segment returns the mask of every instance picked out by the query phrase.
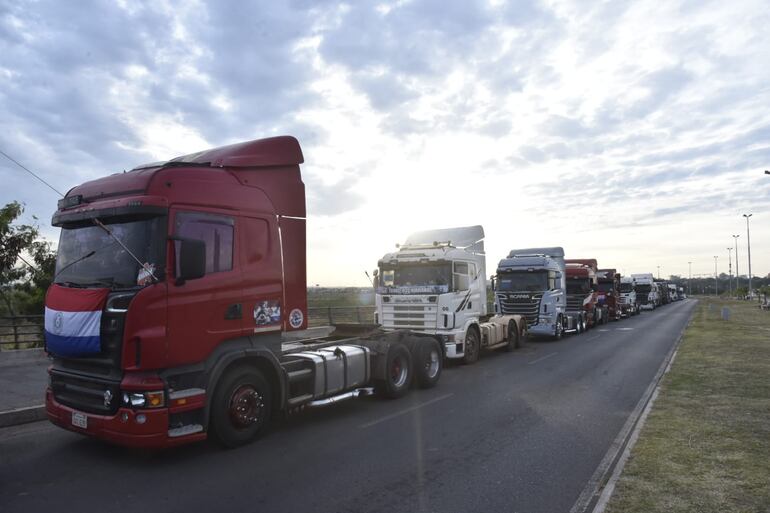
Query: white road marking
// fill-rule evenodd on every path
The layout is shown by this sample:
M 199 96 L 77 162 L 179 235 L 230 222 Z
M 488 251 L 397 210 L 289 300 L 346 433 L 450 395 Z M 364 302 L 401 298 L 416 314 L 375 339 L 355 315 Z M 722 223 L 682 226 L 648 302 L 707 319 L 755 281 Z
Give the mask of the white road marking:
M 598 329 L 599 332 L 607 332 L 611 330 L 608 329 Z
M 532 361 L 527 364 L 531 365 L 537 363 L 546 359 L 559 353 L 555 352 L 542 357 Z
M 635 328 L 626 327 L 622 327 L 620 328 L 616 328 L 616 331 L 630 331 L 634 329 Z
M 428 405 L 448 398 L 454 395 L 454 393 L 450 393 L 437 397 L 419 404 L 388 415 L 376 420 L 358 426 L 363 429 L 370 427 L 411 412 Z

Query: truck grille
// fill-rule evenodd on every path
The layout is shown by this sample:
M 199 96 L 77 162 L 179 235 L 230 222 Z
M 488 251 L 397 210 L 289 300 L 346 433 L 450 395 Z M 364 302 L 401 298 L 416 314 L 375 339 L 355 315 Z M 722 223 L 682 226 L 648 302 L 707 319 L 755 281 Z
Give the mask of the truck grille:
M 543 294 L 534 294 L 525 296 L 524 294 L 512 294 L 498 293 L 497 296 L 501 309 L 501 313 L 505 315 L 522 315 L 526 320 L 528 325 L 536 324 L 538 320 L 538 314 L 540 310 L 540 305 Z
M 567 311 L 582 311 L 584 307 L 583 308 L 583 303 L 586 297 L 582 295 L 567 295 L 566 304 Z
M 649 299 L 648 294 L 644 293 L 640 294 L 637 294 L 637 302 L 641 305 L 645 305 L 649 303 Z
M 437 330 L 437 316 L 438 310 L 436 305 L 414 304 L 382 304 L 382 318 L 381 323 L 384 328 L 399 329 L 428 330 Z
M 52 368 L 51 375 L 51 388 L 57 402 L 78 410 L 85 412 L 105 415 L 116 414 L 121 400 L 120 394 L 119 381 L 115 381 L 96 378 L 92 376 L 84 377 L 57 371 Z

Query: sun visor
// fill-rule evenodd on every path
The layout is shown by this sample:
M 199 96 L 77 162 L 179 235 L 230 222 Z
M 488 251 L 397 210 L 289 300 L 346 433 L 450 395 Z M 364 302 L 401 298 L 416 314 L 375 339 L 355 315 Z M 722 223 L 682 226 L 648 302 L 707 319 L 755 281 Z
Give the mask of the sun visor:
M 464 248 L 474 252 L 484 253 L 484 247 L 483 241 L 484 237 L 484 231 L 481 225 L 461 227 L 420 231 L 412 234 L 405 241 L 405 246 L 424 245 L 431 245 L 435 243 L 449 243 L 453 246 L 460 248 Z

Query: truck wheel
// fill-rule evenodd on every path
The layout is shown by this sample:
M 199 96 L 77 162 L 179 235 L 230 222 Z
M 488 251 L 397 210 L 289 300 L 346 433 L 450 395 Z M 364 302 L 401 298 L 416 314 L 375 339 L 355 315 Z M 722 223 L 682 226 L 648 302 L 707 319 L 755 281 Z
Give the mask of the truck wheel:
M 520 333 L 514 320 L 510 320 L 508 325 L 507 338 L 508 342 L 505 347 L 505 351 L 509 352 L 513 350 L 521 347 L 520 340 Z
M 563 324 L 562 317 L 558 315 L 557 319 L 553 336 L 553 340 L 557 341 L 561 339 L 563 334 Z
M 406 394 L 411 384 L 412 376 L 412 363 L 411 356 L 406 346 L 400 343 L 396 343 L 389 347 L 386 357 L 386 375 L 384 380 L 377 381 L 375 385 L 375 389 L 380 396 L 390 399 L 394 399 L 399 398 Z
M 443 357 L 439 343 L 435 340 L 429 339 L 424 339 L 416 346 L 415 373 L 417 382 L 420 388 L 432 388 L 438 383 L 443 367 Z
M 582 316 L 579 316 L 577 320 L 577 327 L 576 325 L 577 333 L 579 334 L 583 333 L 585 330 L 585 325 Z
M 472 325 L 468 330 L 465 337 L 464 352 L 464 356 L 462 360 L 463 364 L 473 364 L 478 360 L 480 351 L 480 342 L 478 333 Z
M 228 373 L 220 384 L 216 387 L 211 410 L 211 424 L 215 436 L 223 446 L 233 448 L 247 443 L 254 439 L 267 424 L 271 413 L 271 392 L 269 384 L 258 370 L 247 367 L 237 367 Z

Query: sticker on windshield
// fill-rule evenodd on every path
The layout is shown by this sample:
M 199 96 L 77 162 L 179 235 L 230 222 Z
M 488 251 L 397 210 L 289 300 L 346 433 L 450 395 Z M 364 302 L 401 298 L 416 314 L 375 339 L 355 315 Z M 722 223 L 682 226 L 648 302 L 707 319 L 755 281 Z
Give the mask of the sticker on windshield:
M 138 273 L 137 278 L 137 285 L 142 286 L 152 283 L 152 278 L 155 271 L 155 265 L 150 263 L 145 263 Z
M 253 314 L 256 325 L 261 327 L 281 324 L 281 311 L 280 302 L 276 300 L 271 301 L 261 301 L 257 303 L 254 308 Z

